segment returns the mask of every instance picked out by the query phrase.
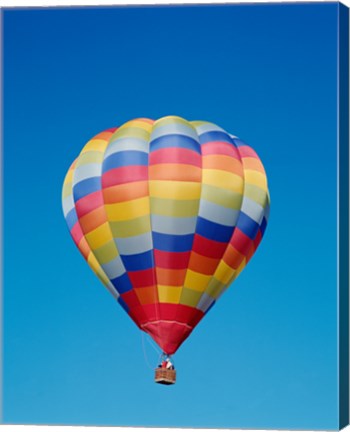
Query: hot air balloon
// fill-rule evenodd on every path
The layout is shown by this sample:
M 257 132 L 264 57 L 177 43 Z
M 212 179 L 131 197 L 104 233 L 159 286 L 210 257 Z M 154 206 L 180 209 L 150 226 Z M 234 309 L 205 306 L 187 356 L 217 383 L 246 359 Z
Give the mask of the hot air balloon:
M 69 169 L 64 181 L 62 197 L 64 214 L 71 236 L 86 261 L 101 281 L 140 329 L 149 334 L 162 350 L 166 357 L 173 355 L 199 322 L 242 271 L 255 252 L 265 232 L 269 210 L 269 194 L 265 170 L 255 151 L 241 140 L 213 123 L 205 121 L 188 121 L 178 116 L 168 116 L 155 120 L 141 118 L 129 121 L 118 128 L 105 130 L 89 140 Z M 159 367 L 155 381 L 167 384 L 175 382 L 175 370 L 170 378 Z

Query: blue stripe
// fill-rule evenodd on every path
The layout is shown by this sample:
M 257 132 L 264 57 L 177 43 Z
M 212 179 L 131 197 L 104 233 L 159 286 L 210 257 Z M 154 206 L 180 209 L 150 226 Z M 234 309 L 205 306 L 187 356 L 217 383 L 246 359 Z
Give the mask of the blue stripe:
M 129 291 L 133 288 L 130 280 L 126 272 L 120 276 L 113 279 L 111 279 L 111 282 L 118 292 L 120 294 L 122 294 Z
M 150 250 L 142 253 L 130 255 L 120 255 L 120 256 L 125 267 L 127 271 L 135 271 L 144 270 L 148 269 L 153 268 L 153 251 Z
M 101 181 L 100 177 L 92 177 L 81 181 L 75 185 L 74 184 L 73 190 L 73 194 L 75 202 L 84 197 L 90 194 L 99 190 L 101 190 Z
M 215 299 L 204 313 L 206 315 L 211 309 L 214 305 L 215 305 L 216 301 Z
M 78 220 L 75 208 L 74 208 L 70 210 L 66 217 L 66 222 L 68 226 L 68 227 L 70 231 Z
M 233 143 L 237 146 L 236 147 L 246 146 L 247 144 L 243 141 L 239 139 L 233 139 Z
M 196 233 L 208 239 L 221 242 L 228 242 L 231 238 L 234 228 L 235 227 L 230 227 L 219 224 L 208 220 L 198 216 L 196 229 Z
M 152 233 L 153 239 L 153 244 L 154 248 L 162 251 L 173 252 L 184 252 L 192 250 L 194 234 L 180 235 L 165 234 L 161 233 L 154 232 Z
M 141 165 L 146 166 L 148 165 L 148 154 L 144 152 L 138 151 L 122 151 L 113 154 L 106 158 L 103 163 L 103 167 L 102 171 L 104 173 L 114 168 L 129 166 Z
M 130 307 L 129 309 L 129 307 L 124 300 L 120 297 L 119 296 L 118 300 L 117 300 L 122 307 L 126 312 L 129 312 Z
M 254 240 L 259 228 L 259 224 L 258 224 L 252 219 L 243 212 L 240 212 L 237 223 L 237 228 L 238 228 L 246 235 L 251 239 Z
M 199 136 L 199 140 L 201 144 L 204 144 L 213 141 L 221 141 L 233 144 L 233 140 L 231 138 L 227 133 L 219 131 L 209 131 L 211 132 L 206 132 L 200 135 Z
M 183 148 L 195 151 L 200 154 L 201 152 L 200 146 L 198 142 L 192 138 L 184 135 L 176 134 L 168 134 L 155 139 L 150 142 L 150 152 L 165 148 L 173 147 L 178 148 Z
M 265 217 L 264 216 L 260 226 L 261 234 L 264 235 L 265 230 L 267 226 L 267 221 Z

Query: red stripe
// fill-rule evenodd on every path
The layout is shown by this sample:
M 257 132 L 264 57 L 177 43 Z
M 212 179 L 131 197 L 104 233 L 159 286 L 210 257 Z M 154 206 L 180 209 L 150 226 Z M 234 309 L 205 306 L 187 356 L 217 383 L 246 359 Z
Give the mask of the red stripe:
M 195 308 L 184 305 L 178 304 L 164 303 L 160 303 L 159 308 L 160 316 L 162 320 L 175 321 L 184 323 L 189 325 L 193 327 L 192 323 L 194 322 L 197 323 L 204 314 L 203 312 Z
M 208 155 L 214 155 L 212 154 L 219 155 L 225 155 L 233 157 L 240 160 L 240 155 L 237 149 L 234 145 L 224 142 L 216 141 L 212 141 L 201 146 L 201 151 L 203 156 Z
M 187 268 L 190 256 L 190 252 L 167 252 L 154 249 L 154 253 L 155 263 L 157 267 L 171 269 L 180 269 Z
M 261 230 L 259 229 L 254 240 L 254 244 L 255 250 L 256 250 L 260 243 L 262 238 Z
M 221 258 L 224 253 L 226 249 L 227 245 L 226 243 L 216 241 L 208 239 L 199 235 L 200 234 L 195 234 L 194 239 L 193 246 L 192 250 L 201 255 L 212 258 Z
M 252 240 L 247 236 L 238 228 L 236 227 L 234 231 L 233 235 L 231 239 L 230 244 L 241 253 L 246 256 L 252 243 Z
M 154 285 L 156 284 L 154 272 L 153 268 L 150 269 L 131 272 L 129 270 L 128 275 L 130 280 L 133 286 L 133 287 L 137 288 L 149 286 Z
M 138 298 L 134 290 L 130 290 L 126 292 L 122 294 L 121 293 L 121 297 L 126 303 L 129 307 L 129 308 L 133 308 L 136 306 L 140 305 L 139 299 Z
M 154 321 L 159 320 L 160 316 L 159 309 L 159 305 L 158 303 L 156 304 L 151 304 L 143 305 L 141 306 L 143 313 L 147 320 L 143 322 L 150 322 Z M 133 311 L 136 315 L 139 314 L 138 309 L 139 308 L 134 308 Z
M 148 180 L 148 166 L 143 166 L 135 165 L 131 166 L 116 168 L 112 169 L 102 175 L 102 187 L 105 188 L 121 184 L 138 181 Z
M 99 207 L 104 205 L 103 194 L 102 196 L 102 191 L 97 191 L 95 192 L 90 194 L 80 199 L 75 203 L 75 207 L 77 214 L 78 218 L 79 218 L 89 213 Z
M 200 167 L 202 166 L 201 161 L 201 156 L 196 152 L 187 149 L 179 148 L 168 148 L 164 149 L 160 149 L 150 153 L 149 160 L 149 165 L 168 163 L 174 163 L 194 165 L 195 166 Z
M 138 326 L 139 326 L 142 324 L 149 322 L 149 317 L 146 315 L 142 305 L 138 305 L 129 310 L 128 313 L 129 315 Z

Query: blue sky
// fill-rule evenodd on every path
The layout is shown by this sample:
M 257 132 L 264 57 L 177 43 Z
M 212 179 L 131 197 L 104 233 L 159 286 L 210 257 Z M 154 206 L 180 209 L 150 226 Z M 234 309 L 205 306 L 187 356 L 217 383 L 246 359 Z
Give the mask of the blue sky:
M 336 84 L 337 4 L 242 5 L 224 6 L 4 10 L 4 246 L 5 262 L 4 285 L 4 337 L 3 422 L 11 423 L 250 428 L 337 429 L 336 212 Z M 157 118 L 175 114 L 190 120 L 209 120 L 248 142 L 260 155 L 268 175 L 272 204 L 270 222 L 259 250 L 245 270 L 174 356 L 179 378 L 176 386 L 166 387 L 153 384 L 153 373 L 148 364 L 155 365 L 159 357 L 150 344 L 93 274 L 73 244 L 62 215 L 60 195 L 65 172 L 87 140 L 100 131 L 137 117 Z

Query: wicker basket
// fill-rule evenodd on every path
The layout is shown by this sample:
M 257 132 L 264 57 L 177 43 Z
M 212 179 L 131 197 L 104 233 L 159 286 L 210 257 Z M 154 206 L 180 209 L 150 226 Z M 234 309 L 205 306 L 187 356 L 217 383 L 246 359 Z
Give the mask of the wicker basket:
M 176 370 L 172 369 L 161 368 L 157 368 L 156 370 L 155 368 L 155 381 L 156 383 L 168 385 L 175 384 L 176 380 Z

